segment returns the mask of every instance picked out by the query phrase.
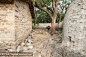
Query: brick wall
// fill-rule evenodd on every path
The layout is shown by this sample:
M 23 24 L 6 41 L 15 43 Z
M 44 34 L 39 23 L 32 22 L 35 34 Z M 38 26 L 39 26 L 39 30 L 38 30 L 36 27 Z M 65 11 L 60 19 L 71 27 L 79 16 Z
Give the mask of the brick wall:
M 1 42 L 6 41 L 14 41 L 15 39 L 15 24 L 14 11 L 14 4 L 0 4 L 0 41 L 3 41 Z
M 31 14 L 29 9 L 29 6 L 28 3 L 25 2 L 22 2 L 22 1 L 17 1 L 17 0 L 15 0 L 15 34 L 16 34 L 16 40 L 23 37 L 24 36 L 24 38 L 28 35 L 28 32 L 30 32 L 32 30 L 32 17 L 31 17 Z M 25 36 L 24 35 L 25 35 Z
M 4 3 L 0 4 L 0 41 L 4 42 L 5 41 L 11 41 L 12 42 L 18 39 L 23 37 L 23 38 L 27 37 L 27 36 L 32 29 L 32 17 L 30 12 L 28 3 L 16 0 L 14 2 L 14 4 L 10 4 Z

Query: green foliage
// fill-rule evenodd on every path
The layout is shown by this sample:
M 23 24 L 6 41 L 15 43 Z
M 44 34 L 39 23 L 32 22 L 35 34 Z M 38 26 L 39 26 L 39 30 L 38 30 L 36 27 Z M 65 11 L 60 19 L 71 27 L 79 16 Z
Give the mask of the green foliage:
M 42 11 L 37 12 L 41 14 L 39 14 L 37 20 L 37 24 L 40 23 L 51 23 L 51 20 L 47 13 L 46 13 Z M 57 17 L 56 22 L 57 24 L 59 22 L 60 14 L 61 13 L 57 13 Z M 63 21 L 65 14 L 64 12 L 62 15 L 61 21 Z
M 37 19 L 37 23 L 50 23 L 51 21 L 51 19 L 48 15 L 48 14 L 43 11 L 39 11 L 38 13 L 40 13 Z
M 51 23 L 51 19 L 48 14 L 43 11 L 39 10 L 41 11 L 38 11 L 37 21 L 37 25 L 39 23 Z M 52 8 L 51 3 L 52 0 L 33 0 L 37 2 L 37 4 L 43 8 L 44 8 L 49 12 L 52 14 L 49 10 L 44 7 L 44 3 L 45 4 L 50 7 Z M 62 11 L 61 7 L 67 4 L 70 4 L 72 2 L 68 2 L 71 0 L 66 1 L 68 0 L 66 0 L 63 2 L 63 0 L 59 0 L 62 1 L 62 3 L 60 3 L 58 4 L 62 6 L 58 7 L 60 8 L 59 11 Z M 64 8 L 66 9 L 65 12 L 62 13 L 62 16 L 61 21 L 63 21 L 65 14 L 66 10 L 67 12 L 68 5 Z M 58 23 L 60 16 L 61 12 L 58 12 L 57 15 L 56 23 Z M 34 19 L 33 22 L 34 24 Z
M 36 1 L 39 6 L 44 7 L 44 4 L 50 5 L 52 0 L 33 0 Z

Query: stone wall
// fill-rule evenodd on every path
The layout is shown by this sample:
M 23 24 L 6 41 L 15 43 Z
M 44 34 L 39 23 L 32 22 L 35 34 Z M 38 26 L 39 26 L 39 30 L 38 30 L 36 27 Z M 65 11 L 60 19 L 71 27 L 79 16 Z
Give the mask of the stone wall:
M 18 39 L 23 37 L 23 38 L 27 37 L 28 33 L 32 30 L 32 17 L 30 12 L 28 3 L 20 1 L 21 0 L 15 0 L 13 4 L 9 4 L 5 3 L 0 4 L 0 41 L 4 42 L 5 41 L 11 41 L 12 42 Z
M 63 25 L 64 23 L 63 28 L 63 44 L 65 47 L 66 45 L 68 49 L 71 50 L 77 50 L 81 52 L 82 50 L 86 50 L 86 6 L 85 8 L 86 4 L 86 0 L 75 0 L 69 7 L 67 11 L 66 15 L 64 19 L 64 21 Z
M 6 4 L 0 4 L 0 42 L 8 41 L 11 42 L 15 40 L 15 24 L 14 11 L 14 4 L 8 4 L 4 3 Z
M 38 28 L 46 28 L 47 26 L 51 26 L 51 23 L 39 23 L 38 26 Z M 64 21 L 60 22 L 59 27 L 59 28 L 63 28 L 63 22 Z M 57 22 L 55 26 L 57 29 L 58 24 Z
M 32 30 L 31 32 L 28 36 L 28 37 L 23 40 L 25 41 L 22 41 L 20 45 L 18 45 L 17 47 L 16 42 L 10 42 L 12 43 L 8 42 L 3 42 L 1 43 L 0 41 L 0 53 L 3 52 L 17 52 L 15 53 L 20 52 L 22 53 L 23 52 L 31 52 L 33 55 L 31 57 L 60 57 L 61 55 L 59 53 L 60 48 L 58 51 L 58 47 L 62 46 L 61 45 L 62 40 L 61 42 L 62 36 L 62 31 L 56 31 L 56 34 L 52 35 L 50 35 L 50 34 L 47 30 L 43 29 L 34 29 L 36 30 Z M 8 56 L 10 57 L 14 57 L 16 56 Z M 0 56 L 0 57 L 4 57 L 5 56 Z M 21 57 L 21 56 L 17 56 L 17 57 Z M 24 57 L 26 57 L 26 56 L 23 56 Z M 29 57 L 31 56 L 28 56 L 27 57 Z
M 28 35 L 27 33 L 29 33 L 32 30 L 32 17 L 31 17 L 31 13 L 30 12 L 28 3 L 25 2 L 19 1 L 18 0 L 15 0 L 15 34 L 17 35 L 15 37 L 16 37 L 16 40 L 23 37 L 23 36 L 25 37 Z M 27 35 L 24 34 L 27 34 Z M 25 36 L 24 36 L 25 35 Z

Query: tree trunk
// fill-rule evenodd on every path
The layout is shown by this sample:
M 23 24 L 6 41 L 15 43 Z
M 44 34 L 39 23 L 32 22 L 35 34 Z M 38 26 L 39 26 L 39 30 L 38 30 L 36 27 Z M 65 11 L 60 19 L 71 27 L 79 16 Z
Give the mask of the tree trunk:
M 57 26 L 57 30 L 59 30 L 59 26 L 61 19 L 62 13 L 64 12 L 62 12 L 60 16 L 59 21 Z
M 56 19 L 53 18 L 52 20 L 50 32 L 53 34 L 55 31 L 55 25 Z
M 36 29 L 36 25 L 37 17 L 34 22 L 34 29 Z
M 57 30 L 59 30 L 59 26 L 62 16 L 63 10 L 64 12 L 64 6 L 60 15 L 59 22 L 58 23 Z
M 39 10 L 37 10 L 36 13 L 36 17 L 34 23 L 34 29 L 36 29 L 36 24 L 37 18 L 37 14 Z

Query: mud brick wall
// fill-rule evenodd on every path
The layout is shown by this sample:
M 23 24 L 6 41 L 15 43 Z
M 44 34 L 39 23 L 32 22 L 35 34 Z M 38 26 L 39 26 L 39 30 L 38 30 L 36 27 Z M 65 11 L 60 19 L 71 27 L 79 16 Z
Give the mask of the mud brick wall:
M 14 11 L 14 4 L 0 4 L 0 42 L 8 41 L 12 42 L 10 41 L 15 41 L 15 24 Z
M 28 3 L 16 0 L 15 0 L 14 4 L 15 2 L 15 33 L 16 37 L 15 35 L 16 39 L 16 40 L 23 37 L 24 36 L 24 38 L 27 37 L 28 34 L 26 33 L 30 32 L 32 29 L 32 20 L 31 13 L 30 12 Z M 27 34 L 26 36 L 23 35 Z
M 66 15 L 64 19 L 63 30 L 63 45 L 75 50 L 85 50 L 86 48 L 86 0 L 75 0 L 69 7 L 67 11 Z

